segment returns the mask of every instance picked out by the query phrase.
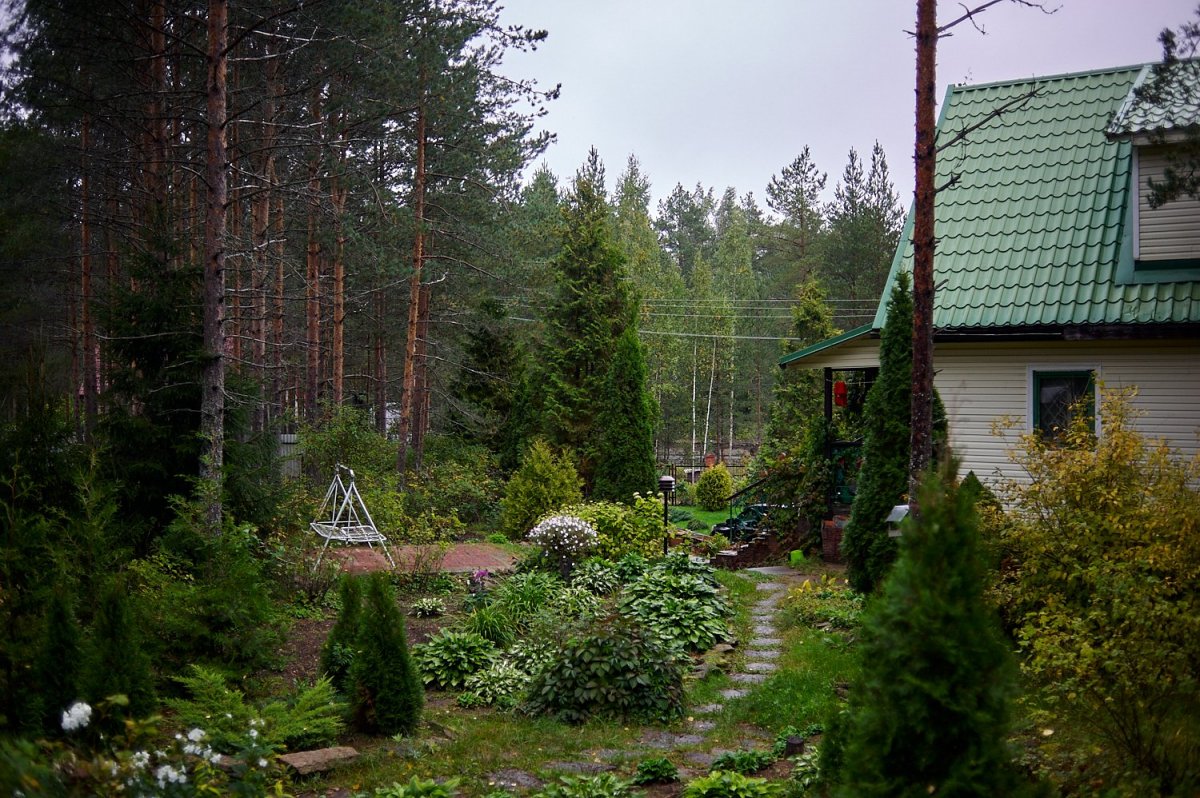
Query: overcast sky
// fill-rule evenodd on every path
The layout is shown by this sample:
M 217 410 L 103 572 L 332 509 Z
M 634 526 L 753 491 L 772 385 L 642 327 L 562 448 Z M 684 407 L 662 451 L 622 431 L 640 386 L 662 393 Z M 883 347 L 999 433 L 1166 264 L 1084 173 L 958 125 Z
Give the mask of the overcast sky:
M 751 190 L 765 207 L 764 190 L 771 176 L 790 163 L 807 143 L 818 166 L 829 175 L 827 195 L 841 175 L 851 146 L 867 158 L 876 139 L 882 143 L 903 206 L 911 203 L 915 68 L 914 42 L 904 31 L 915 28 L 915 3 L 910 0 L 504 0 L 503 21 L 547 30 L 550 38 L 534 53 L 509 56 L 504 70 L 513 77 L 535 77 L 543 87 L 562 83 L 562 98 L 551 103 L 540 125 L 558 135 L 543 159 L 564 185 L 595 145 L 606 165 L 610 191 L 631 153 L 639 159 L 657 202 L 679 182 L 690 189 L 698 182 L 720 194 L 731 185 L 742 195 Z M 1191 18 L 1197 0 L 1049 0 L 1053 14 L 1005 2 L 978 17 L 985 34 L 964 23 L 938 44 L 938 104 L 950 83 L 979 83 L 1127 65 L 1158 59 L 1157 33 Z M 961 5 L 943 0 L 940 11 L 943 23 L 961 14 Z

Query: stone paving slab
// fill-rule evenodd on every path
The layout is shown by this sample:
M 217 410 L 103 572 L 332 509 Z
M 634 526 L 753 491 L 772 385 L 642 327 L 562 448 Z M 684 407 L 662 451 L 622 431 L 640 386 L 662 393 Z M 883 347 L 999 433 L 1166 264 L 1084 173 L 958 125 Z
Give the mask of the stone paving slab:
M 757 673 L 736 673 L 731 676 L 731 680 L 740 684 L 760 684 L 766 681 L 767 677 L 765 674 Z
M 716 723 L 712 721 L 702 720 L 697 721 L 693 721 L 689 726 L 691 730 L 697 733 L 705 733 L 712 730 L 716 727 Z
M 560 761 L 547 763 L 544 769 L 556 772 L 561 772 L 579 774 L 596 774 L 615 770 L 615 765 L 598 762 L 573 762 Z
M 327 748 L 284 754 L 278 757 L 280 761 L 300 775 L 305 775 L 326 771 L 340 764 L 352 761 L 358 758 L 359 752 L 354 748 L 347 746 L 336 746 Z
M 542 787 L 544 783 L 532 774 L 521 770 L 513 769 L 505 769 L 487 775 L 489 785 L 504 789 L 537 789 Z
M 756 589 L 759 591 L 785 591 L 789 588 L 787 584 L 776 582 L 765 582 L 756 584 Z
M 746 662 L 745 669 L 751 673 L 772 673 L 778 670 L 778 666 L 772 662 Z
M 751 639 L 748 644 L 756 648 L 764 648 L 777 647 L 781 646 L 783 642 L 782 638 L 766 636 L 759 636 Z
M 712 703 L 714 704 L 708 704 L 697 706 L 692 709 L 692 714 L 713 714 L 722 710 L 723 706 L 720 704 Z
M 648 747 L 658 749 L 667 749 L 698 745 L 704 741 L 703 736 L 695 734 L 676 734 L 668 732 L 650 730 L 642 734 L 639 742 Z
M 753 629 L 754 634 L 759 635 L 771 635 L 775 630 L 775 626 L 772 624 L 756 624 Z
M 721 690 L 720 695 L 727 699 L 736 699 L 744 697 L 749 694 L 749 690 L 734 688 Z
M 777 659 L 781 656 L 781 652 L 777 649 L 746 649 L 745 656 L 748 661 L 769 661 Z

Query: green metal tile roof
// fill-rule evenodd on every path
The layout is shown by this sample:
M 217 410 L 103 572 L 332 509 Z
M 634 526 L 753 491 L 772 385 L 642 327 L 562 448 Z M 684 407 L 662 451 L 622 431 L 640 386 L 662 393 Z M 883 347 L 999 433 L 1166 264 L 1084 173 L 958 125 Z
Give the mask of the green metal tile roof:
M 939 122 L 939 143 L 945 143 L 965 128 L 982 125 L 938 154 L 936 185 L 954 184 L 938 191 L 936 202 L 935 328 L 942 331 L 1148 323 L 1200 322 L 1200 276 L 1193 270 L 1168 274 L 1157 282 L 1129 279 L 1133 269 L 1130 229 L 1131 143 L 1106 139 L 1105 132 L 1130 93 L 1142 66 L 975 86 L 954 86 L 948 90 Z M 882 328 L 890 288 L 898 269 L 912 272 L 911 214 L 872 328 Z M 1036 90 L 1034 96 L 996 116 L 993 111 Z
M 778 360 L 778 365 L 783 367 L 791 363 L 808 357 L 819 352 L 867 335 L 872 331 L 872 324 L 867 324 L 828 339 L 824 340 L 805 348 L 784 356 Z
M 1194 129 L 1200 125 L 1200 61 L 1180 61 L 1156 75 L 1154 66 L 1148 65 L 1142 69 L 1133 87 L 1113 119 L 1107 131 L 1110 137 L 1136 136 Z

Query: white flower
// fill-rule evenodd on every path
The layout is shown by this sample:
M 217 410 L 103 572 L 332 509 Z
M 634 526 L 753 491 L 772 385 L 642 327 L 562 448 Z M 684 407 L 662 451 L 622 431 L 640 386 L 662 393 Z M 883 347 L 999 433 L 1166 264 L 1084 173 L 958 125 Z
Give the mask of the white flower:
M 186 783 L 187 779 L 186 772 L 182 768 L 178 769 L 168 764 L 164 764 L 155 771 L 155 776 L 159 787 L 163 788 L 169 783 L 177 783 L 181 784 Z
M 130 761 L 133 767 L 137 769 L 141 769 L 147 766 L 150 760 L 150 755 L 147 751 L 141 750 L 132 754 Z
M 250 728 L 248 734 L 251 739 L 257 739 L 260 733 L 254 728 Z
M 61 724 L 64 731 L 71 732 L 85 727 L 89 724 L 92 712 L 92 708 L 87 704 L 83 702 L 77 702 L 62 713 L 62 719 Z
M 261 768 L 266 768 L 268 765 L 268 761 L 264 758 L 259 757 L 257 764 Z
M 205 731 L 199 728 L 193 728 L 187 735 L 188 739 L 193 742 L 200 742 L 206 735 Z

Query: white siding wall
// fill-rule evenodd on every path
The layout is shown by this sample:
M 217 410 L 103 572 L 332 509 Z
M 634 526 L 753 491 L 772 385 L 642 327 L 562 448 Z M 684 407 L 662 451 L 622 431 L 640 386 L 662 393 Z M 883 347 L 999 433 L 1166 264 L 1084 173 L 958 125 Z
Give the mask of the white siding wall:
M 1190 458 L 1200 452 L 1200 342 L 1109 341 L 1105 342 L 1029 342 L 1005 344 L 937 344 L 935 352 L 935 383 L 946 406 L 950 428 L 951 446 L 962 462 L 961 473 L 972 469 L 981 480 L 993 482 L 998 478 L 1022 478 L 1010 462 L 1007 452 L 1017 434 L 1028 431 L 1030 422 L 1030 370 L 1096 369 L 1099 381 L 1109 389 L 1135 385 L 1139 390 L 1133 406 L 1145 414 L 1135 423 L 1146 435 L 1164 440 Z M 1004 439 L 993 436 L 993 423 L 1008 415 L 1019 422 Z
M 1169 163 L 1167 156 L 1170 148 L 1158 147 L 1137 148 L 1135 177 L 1137 198 L 1138 259 L 1150 261 L 1200 258 L 1200 201 L 1185 196 L 1152 210 L 1148 201 L 1147 178 L 1162 181 L 1165 170 Z
M 815 354 L 789 366 L 787 368 L 815 369 L 829 367 L 840 369 L 879 367 L 879 339 L 867 336 L 850 341 Z

